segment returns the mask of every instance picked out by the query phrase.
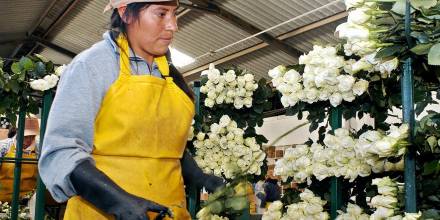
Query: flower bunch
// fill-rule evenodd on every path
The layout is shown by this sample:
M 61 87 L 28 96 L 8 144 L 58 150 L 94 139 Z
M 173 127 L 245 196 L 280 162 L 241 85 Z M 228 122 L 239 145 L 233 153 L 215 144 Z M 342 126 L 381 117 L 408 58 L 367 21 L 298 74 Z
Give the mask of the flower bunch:
M 293 181 L 301 183 L 307 180 L 310 184 L 313 168 L 313 154 L 310 148 L 306 145 L 298 145 L 294 147 L 286 149 L 283 158 L 277 160 L 274 169 L 274 174 L 280 176 L 285 182 L 288 177 L 293 177 Z
M 344 213 L 343 211 L 339 210 L 338 211 L 339 215 L 337 216 L 336 220 L 369 220 L 370 218 L 371 217 L 367 214 L 363 212 L 362 208 L 354 204 L 349 203 L 347 206 L 346 212 Z
M 334 135 L 330 134 L 326 134 L 324 140 L 324 146 L 318 143 L 314 143 L 310 146 L 302 145 L 286 149 L 284 156 L 276 162 L 274 171 L 276 175 L 281 176 L 284 181 L 289 177 L 293 177 L 294 181 L 301 183 L 307 181 L 310 185 L 310 180 L 311 176 L 315 176 L 319 181 L 331 176 L 342 177 L 353 181 L 359 176 L 369 176 L 371 172 L 378 173 L 385 171 L 398 170 L 403 170 L 403 159 L 397 163 L 388 162 L 386 158 L 393 157 L 398 157 L 404 154 L 407 144 L 405 140 L 408 135 L 408 126 L 404 124 L 400 127 L 392 126 L 388 132 L 373 131 L 367 131 L 360 135 L 359 139 L 353 138 L 347 129 L 339 128 L 334 131 Z
M 0 201 L 0 220 L 6 220 L 11 219 L 12 210 L 10 205 L 8 202 L 4 202 Z M 30 219 L 29 208 L 26 206 L 19 205 L 19 211 L 18 218 L 21 219 Z
M 260 175 L 261 173 L 261 167 L 265 158 L 265 153 L 261 150 L 261 146 L 256 141 L 254 137 L 243 138 L 244 130 L 237 127 L 237 123 L 229 118 L 229 116 L 225 115 L 220 118 L 219 123 L 215 123 L 211 124 L 209 133 L 207 134 L 200 132 L 196 135 L 197 140 L 193 142 L 195 148 L 197 149 L 195 159 L 199 166 L 206 172 L 219 176 L 223 175 L 229 179 L 233 178 L 238 174 L 246 173 Z
M 324 47 L 315 45 L 312 51 L 305 55 L 300 56 L 299 60 L 299 64 L 304 65 L 304 72 L 302 75 L 294 69 L 288 70 L 283 66 L 279 66 L 269 71 L 269 75 L 272 79 L 273 84 L 282 95 L 281 100 L 284 107 L 293 106 L 300 101 L 311 103 L 329 100 L 332 106 L 338 106 L 344 100 L 351 103 L 356 97 L 362 95 L 368 88 L 368 81 L 362 79 L 358 79 L 351 75 L 341 74 L 346 64 L 343 56 L 338 56 L 336 48 L 328 46 Z
M 197 219 L 204 220 L 226 220 L 229 219 L 224 217 L 218 216 L 222 213 L 234 214 L 241 213 L 244 208 L 249 207 L 247 188 L 247 187 L 251 187 L 247 181 L 241 176 L 225 186 L 217 190 L 212 194 L 211 194 L 201 210 L 196 215 Z
M 0 128 L 4 129 L 8 129 L 11 125 L 11 124 L 8 120 L 8 119 L 3 117 L 1 118 L 0 119 Z
M 235 109 L 242 109 L 244 106 L 248 108 L 252 107 L 252 98 L 254 91 L 258 88 L 258 84 L 255 80 L 253 75 L 248 73 L 240 75 L 234 70 L 229 70 L 223 73 L 212 64 L 211 63 L 209 69 L 202 72 L 202 75 L 207 75 L 208 81 L 200 89 L 201 93 L 208 95 L 203 104 L 211 109 L 214 105 L 227 104 L 233 104 Z
M 277 220 L 281 219 L 282 215 L 282 211 L 283 205 L 281 201 L 275 201 L 273 202 L 272 202 L 264 213 L 262 217 L 262 220 Z
M 287 207 L 287 211 L 281 220 L 302 219 L 319 220 L 324 220 L 329 219 L 329 213 L 325 212 L 323 207 L 326 203 L 326 201 L 317 196 L 315 196 L 313 192 L 306 188 L 300 195 L 302 202 L 292 204 Z
M 55 68 L 55 72 L 53 74 L 47 75 L 40 79 L 35 79 L 30 81 L 30 85 L 32 89 L 40 91 L 45 91 L 54 88 L 57 84 L 59 80 L 59 78 L 64 70 L 66 66 L 64 65 L 63 65 Z
M 394 211 L 399 209 L 397 208 L 398 202 L 397 198 L 398 190 L 398 186 L 396 182 L 392 180 L 388 177 L 380 178 L 373 179 L 372 184 L 377 186 L 379 195 L 372 198 L 370 206 L 376 209 L 374 213 L 372 214 L 370 219 L 376 220 L 377 219 L 385 219 L 394 216 Z

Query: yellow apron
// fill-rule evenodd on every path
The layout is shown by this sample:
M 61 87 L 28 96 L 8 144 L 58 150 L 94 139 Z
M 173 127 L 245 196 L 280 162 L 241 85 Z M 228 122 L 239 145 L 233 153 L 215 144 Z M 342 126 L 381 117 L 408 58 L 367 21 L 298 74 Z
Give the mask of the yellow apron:
M 186 208 L 186 203 L 183 179 L 181 171 L 180 159 L 183 154 L 189 129 L 194 113 L 194 105 L 190 98 L 175 84 L 169 74 L 168 64 L 165 57 L 161 57 L 154 59 L 165 79 L 147 75 L 131 75 L 128 54 L 128 43 L 124 37 L 118 37 L 118 44 L 121 48 L 119 78 L 112 84 L 103 100 L 100 110 L 95 120 L 94 143 L 94 149 L 92 155 L 96 162 L 97 168 L 106 174 L 117 184 L 127 192 L 164 205 L 171 209 L 174 214 L 174 219 L 183 220 L 191 218 Z M 67 220 L 89 220 L 112 219 L 112 216 L 105 214 L 78 196 L 75 196 L 68 200 L 65 216 Z M 157 214 L 148 212 L 150 219 L 154 219 Z
M 11 202 L 12 198 L 14 173 L 15 163 L 8 163 L 2 162 L 0 166 L 0 201 L 7 202 Z M 37 164 L 22 164 L 21 172 L 20 191 L 20 198 L 26 194 L 34 190 L 36 186 L 37 168 Z M 12 146 L 8 152 L 4 157 L 10 157 L 15 158 L 15 146 Z M 24 151 L 22 157 L 23 158 L 31 158 L 35 159 L 37 155 L 33 152 L 27 155 Z

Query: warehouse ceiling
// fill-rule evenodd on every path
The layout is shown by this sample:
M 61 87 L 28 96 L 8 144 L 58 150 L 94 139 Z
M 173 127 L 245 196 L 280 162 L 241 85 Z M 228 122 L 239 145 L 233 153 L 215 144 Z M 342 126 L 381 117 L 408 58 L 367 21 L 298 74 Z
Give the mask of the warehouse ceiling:
M 323 0 L 181 0 L 181 7 L 178 13 L 179 31 L 176 35 L 172 47 L 194 58 L 195 62 L 178 68 L 189 82 L 198 79 L 202 70 L 207 69 L 210 62 L 222 67 L 237 66 L 255 74 L 259 77 L 266 77 L 269 69 L 281 64 L 295 64 L 300 55 L 310 50 L 313 44 L 321 44 L 334 43 L 336 40 L 333 35 L 335 27 L 346 19 L 345 7 L 342 1 Z M 70 62 L 74 56 L 102 39 L 102 35 L 108 28 L 110 13 L 103 13 L 103 9 L 109 0 L 0 0 L 0 16 L 5 19 L 0 20 L 0 57 L 15 59 L 31 53 L 39 53 L 59 64 L 65 64 Z

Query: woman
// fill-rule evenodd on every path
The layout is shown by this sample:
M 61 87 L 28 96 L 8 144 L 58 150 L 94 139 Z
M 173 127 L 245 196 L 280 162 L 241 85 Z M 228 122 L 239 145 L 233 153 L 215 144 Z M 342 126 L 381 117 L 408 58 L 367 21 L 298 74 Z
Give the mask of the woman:
M 30 158 L 34 159 L 37 158 L 36 153 L 36 138 L 39 134 L 39 123 L 37 118 L 26 118 L 24 132 L 22 158 Z M 14 173 L 15 163 L 5 163 L 0 161 L 0 201 L 5 202 L 11 202 L 12 198 L 13 190 Z M 20 197 L 21 197 L 33 191 L 36 187 L 37 167 L 35 164 L 22 164 L 20 182 Z M 8 134 L 8 138 L 0 143 L 0 157 L 15 158 L 17 142 L 15 129 L 11 127 Z
M 117 219 L 149 219 L 161 214 L 173 215 L 174 219 L 190 219 L 186 206 L 184 184 L 192 183 L 200 187 L 204 186 L 211 191 L 223 184 L 222 179 L 202 172 L 188 152 L 184 150 L 189 128 L 194 114 L 194 107 L 191 97 L 191 92 L 174 66 L 168 64 L 166 54 L 174 34 L 177 30 L 176 11 L 179 3 L 175 0 L 111 0 L 106 9 L 113 9 L 111 31 L 104 34 L 104 40 L 96 44 L 76 57 L 63 73 L 49 117 L 47 131 L 39 164 L 42 179 L 53 196 L 58 201 L 68 201 L 64 219 L 109 219 L 113 217 Z

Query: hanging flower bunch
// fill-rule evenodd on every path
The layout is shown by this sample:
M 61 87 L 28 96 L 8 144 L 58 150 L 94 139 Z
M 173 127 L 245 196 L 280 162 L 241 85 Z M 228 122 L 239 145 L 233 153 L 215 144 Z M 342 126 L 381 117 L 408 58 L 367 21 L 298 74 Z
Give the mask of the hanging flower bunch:
M 329 46 L 323 47 L 315 45 L 312 51 L 305 55 L 300 56 L 299 60 L 299 64 L 304 65 L 304 73 L 302 74 L 293 69 L 288 70 L 285 66 L 279 66 L 269 71 L 269 75 L 272 79 L 273 86 L 282 94 L 281 101 L 284 107 L 294 106 L 300 101 L 311 104 L 320 101 L 325 101 L 329 100 L 332 106 L 338 106 L 343 101 L 352 102 L 358 96 L 362 95 L 368 89 L 368 81 L 362 79 L 358 79 L 354 76 L 342 73 L 346 64 L 344 57 L 337 55 L 337 49 Z
M 63 67 L 55 68 L 53 63 L 42 56 L 37 54 L 36 55 L 23 57 L 18 61 L 16 61 L 11 64 L 9 69 L 5 69 L 3 61 L 0 58 L 0 115 L 6 116 L 13 125 L 16 121 L 20 106 L 25 105 L 26 113 L 34 114 L 38 114 L 42 102 L 41 101 L 42 91 L 55 90 L 57 84 Z
M 56 67 L 55 66 L 55 71 L 53 74 L 47 75 L 40 79 L 34 79 L 29 82 L 31 83 L 29 83 L 32 89 L 40 91 L 45 91 L 54 88 L 57 84 L 59 80 L 59 78 L 64 70 L 66 66 L 64 65 Z
M 243 138 L 244 130 L 237 127 L 237 123 L 224 114 L 218 123 L 211 124 L 209 133 L 207 134 L 200 132 L 196 135 L 197 140 L 192 143 L 196 149 L 196 154 L 195 159 L 199 166 L 206 172 L 219 176 L 223 174 L 226 178 L 231 179 L 235 177 L 239 174 L 245 173 L 250 174 L 260 175 L 262 166 L 265 158 L 265 154 L 261 149 L 261 145 L 259 145 L 254 137 Z
M 202 72 L 202 75 L 207 75 L 208 80 L 200 89 L 201 93 L 206 94 L 207 98 L 203 101 L 205 106 L 211 108 L 215 105 L 226 104 L 233 104 L 235 109 L 242 109 L 243 107 L 250 108 L 252 107 L 253 100 L 252 98 L 254 91 L 258 88 L 258 84 L 255 80 L 253 75 L 248 73 L 239 73 L 232 69 L 222 73 L 220 70 L 215 68 L 214 64 L 210 64 L 209 69 Z
M 10 204 L 8 202 L 4 202 L 0 201 L 0 220 L 6 220 L 11 219 L 12 212 L 12 208 Z M 30 219 L 29 208 L 29 207 L 21 205 L 20 204 L 19 209 L 18 218 L 21 220 Z
M 347 206 L 345 214 L 343 211 L 339 210 L 338 209 L 338 214 L 339 214 L 336 219 L 337 220 L 369 220 L 370 218 L 371 217 L 367 214 L 363 212 L 362 208 L 354 204 L 349 203 Z
M 287 206 L 287 210 L 281 220 L 302 219 L 319 220 L 325 220 L 329 219 L 329 213 L 325 212 L 323 206 L 327 203 L 324 199 L 323 201 L 319 196 L 315 196 L 313 192 L 308 189 L 306 189 L 300 194 L 301 202 L 292 204 Z
M 339 177 L 341 176 L 353 182 L 358 176 L 369 176 L 372 172 L 377 173 L 394 170 L 403 170 L 403 159 L 397 163 L 388 162 L 386 158 L 393 157 L 398 157 L 404 155 L 407 144 L 405 140 L 408 135 L 408 126 L 404 124 L 400 127 L 392 126 L 387 133 L 376 131 L 368 131 L 360 135 L 359 139 L 353 138 L 347 129 L 340 128 L 335 130 L 334 135 L 330 134 L 326 134 L 324 140 L 324 145 L 315 143 L 311 146 L 301 145 L 291 148 L 286 149 L 285 153 L 282 159 L 276 161 L 275 168 L 275 174 L 281 176 L 284 181 L 289 177 L 293 177 L 294 181 L 301 183 L 307 181 L 311 185 L 311 177 L 315 176 L 318 180 L 322 180 L 328 177 L 334 176 Z

